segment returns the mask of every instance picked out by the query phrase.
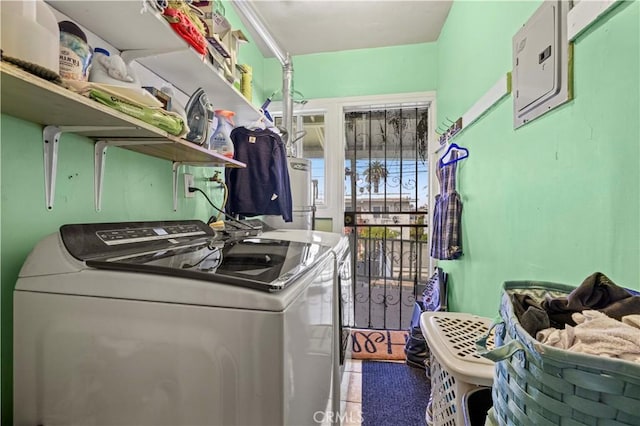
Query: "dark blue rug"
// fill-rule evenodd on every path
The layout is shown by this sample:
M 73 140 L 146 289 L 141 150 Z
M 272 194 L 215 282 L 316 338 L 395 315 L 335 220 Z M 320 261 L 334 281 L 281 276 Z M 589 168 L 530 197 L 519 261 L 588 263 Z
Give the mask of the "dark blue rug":
M 425 375 L 425 370 L 411 367 L 403 363 L 398 363 L 374 361 L 362 361 L 362 426 L 414 426 L 425 425 L 425 412 L 429 397 L 429 388 L 430 384 Z

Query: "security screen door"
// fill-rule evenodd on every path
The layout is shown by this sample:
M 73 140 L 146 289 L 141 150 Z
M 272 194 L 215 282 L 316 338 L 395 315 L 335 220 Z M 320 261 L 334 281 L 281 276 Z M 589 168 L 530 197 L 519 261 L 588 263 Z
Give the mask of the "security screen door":
M 429 109 L 427 104 L 408 107 L 387 107 L 346 110 L 344 118 L 346 141 L 345 164 L 345 227 L 351 235 L 354 250 L 355 292 L 355 320 L 357 328 L 387 329 L 405 329 L 409 327 L 413 308 L 429 275 L 428 224 L 428 172 L 427 145 Z

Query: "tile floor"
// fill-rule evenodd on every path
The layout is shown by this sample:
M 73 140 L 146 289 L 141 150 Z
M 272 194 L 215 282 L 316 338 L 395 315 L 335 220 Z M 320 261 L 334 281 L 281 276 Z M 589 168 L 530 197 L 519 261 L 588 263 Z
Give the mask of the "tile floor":
M 345 378 L 348 376 L 348 379 L 343 379 L 341 390 L 341 405 L 341 413 L 343 417 L 341 421 L 342 426 L 361 426 L 362 420 L 362 360 L 349 359 L 346 364 L 345 371 Z M 393 362 L 404 363 L 404 361 L 390 361 L 388 360 L 384 362 Z
M 347 360 L 347 363 L 345 369 L 349 376 L 347 384 L 343 383 L 343 390 L 340 395 L 346 395 L 341 402 L 346 405 L 343 412 L 344 418 L 342 424 L 345 426 L 361 426 L 362 412 L 361 406 L 362 402 L 362 360 Z M 344 389 L 344 384 L 348 389 Z

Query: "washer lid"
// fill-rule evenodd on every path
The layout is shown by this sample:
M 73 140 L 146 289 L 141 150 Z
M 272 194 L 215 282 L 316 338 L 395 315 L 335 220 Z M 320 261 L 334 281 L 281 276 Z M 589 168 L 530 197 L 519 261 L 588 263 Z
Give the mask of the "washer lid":
M 323 254 L 328 253 L 335 244 L 331 238 L 308 234 L 292 234 L 273 232 L 258 236 L 246 236 L 224 239 L 203 222 L 196 220 L 178 221 L 128 222 L 63 225 L 60 230 L 60 237 L 67 252 L 91 268 L 160 274 L 228 284 L 267 291 L 279 291 L 291 284 L 295 278 L 313 266 Z
M 330 247 L 310 242 L 290 241 L 259 237 L 249 237 L 241 239 L 224 242 L 207 239 L 198 239 L 174 246 L 158 248 L 127 254 L 87 260 L 86 265 L 95 268 L 162 274 L 235 285 L 267 291 L 278 291 L 287 287 L 301 274 L 311 267 Z

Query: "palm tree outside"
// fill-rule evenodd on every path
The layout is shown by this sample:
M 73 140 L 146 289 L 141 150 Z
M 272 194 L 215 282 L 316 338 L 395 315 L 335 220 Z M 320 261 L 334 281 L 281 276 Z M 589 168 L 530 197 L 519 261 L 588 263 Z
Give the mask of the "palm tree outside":
M 379 161 L 372 161 L 367 169 L 363 172 L 365 176 L 365 181 L 373 186 L 373 192 L 378 193 L 381 179 L 386 181 L 389 174 L 385 164 Z

